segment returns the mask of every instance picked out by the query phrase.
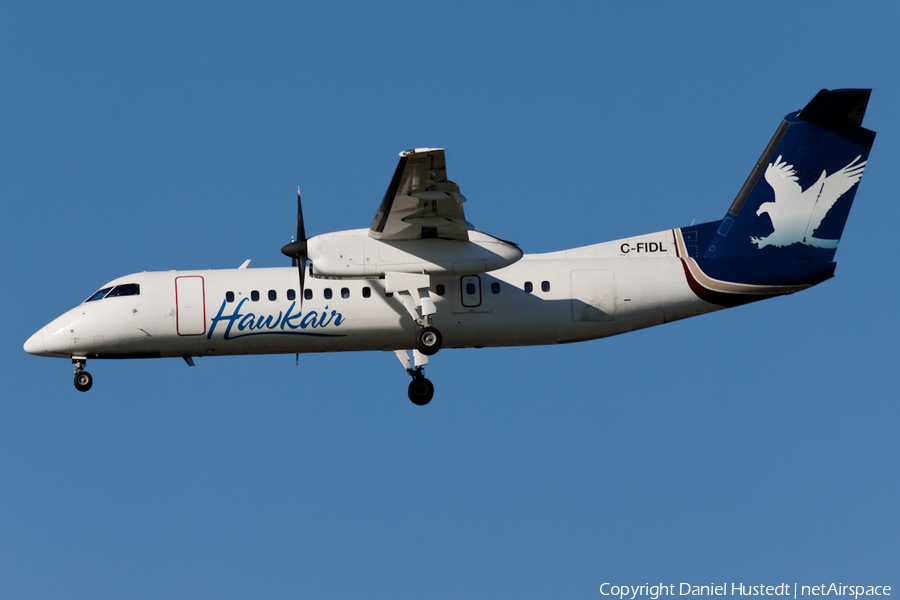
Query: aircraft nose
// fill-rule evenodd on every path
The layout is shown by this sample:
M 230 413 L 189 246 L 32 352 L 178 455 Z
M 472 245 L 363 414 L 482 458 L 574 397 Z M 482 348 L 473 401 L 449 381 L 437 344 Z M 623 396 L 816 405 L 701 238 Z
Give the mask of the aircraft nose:
M 42 354 L 44 351 L 44 330 L 43 328 L 34 334 L 25 342 L 23 347 L 25 351 L 31 354 L 38 355 Z
M 29 338 L 23 346 L 24 350 L 29 353 L 35 355 L 55 357 L 69 356 L 67 335 L 69 331 L 69 327 L 59 325 L 66 323 L 65 319 L 61 318 L 56 320 L 45 326 Z

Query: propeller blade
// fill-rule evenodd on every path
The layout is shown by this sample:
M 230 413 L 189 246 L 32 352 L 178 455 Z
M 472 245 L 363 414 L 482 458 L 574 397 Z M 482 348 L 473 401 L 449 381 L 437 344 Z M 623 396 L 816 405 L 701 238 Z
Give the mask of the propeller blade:
M 281 252 L 295 261 L 291 266 L 297 266 L 305 264 L 308 256 L 307 251 L 307 241 L 302 213 L 302 208 L 299 190 L 298 188 L 298 215 L 297 236 L 296 240 L 286 245 L 282 248 Z
M 298 187 L 297 205 L 298 209 L 297 236 L 296 240 L 284 246 L 281 250 L 283 254 L 292 258 L 292 267 L 297 267 L 298 271 L 300 287 L 300 305 L 301 311 L 305 292 L 305 275 L 306 263 L 308 256 L 307 241 L 302 210 L 302 205 L 300 191 Z
M 306 237 L 304 222 L 302 211 L 302 207 L 300 190 L 298 186 L 297 195 L 298 214 L 297 235 L 296 240 L 306 242 L 307 238 Z

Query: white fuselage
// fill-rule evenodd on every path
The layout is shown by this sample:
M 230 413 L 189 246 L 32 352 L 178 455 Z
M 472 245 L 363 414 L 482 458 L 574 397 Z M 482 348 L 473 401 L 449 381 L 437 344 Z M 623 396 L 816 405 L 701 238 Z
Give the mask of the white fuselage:
M 158 357 L 412 349 L 418 327 L 396 295 L 385 293 L 384 279 L 305 277 L 308 299 L 301 300 L 297 268 L 280 268 L 147 272 L 120 277 L 103 287 L 139 283 L 141 293 L 84 302 L 51 322 L 28 340 L 25 350 L 40 355 L 75 358 Z M 531 345 L 573 342 L 609 336 L 721 309 L 698 298 L 687 283 L 682 259 L 677 256 L 674 231 L 668 231 L 548 254 L 528 255 L 506 268 L 472 275 L 432 274 L 430 294 L 437 309 L 432 324 L 442 332 L 444 348 Z

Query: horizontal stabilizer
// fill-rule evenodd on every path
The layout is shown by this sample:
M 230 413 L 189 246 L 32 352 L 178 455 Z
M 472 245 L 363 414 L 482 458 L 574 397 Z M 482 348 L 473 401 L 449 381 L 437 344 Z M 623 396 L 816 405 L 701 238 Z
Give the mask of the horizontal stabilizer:
M 852 126 L 861 127 L 871 92 L 871 89 L 851 89 L 829 90 L 823 89 L 802 109 L 798 115 L 801 119 L 818 124 L 828 129 L 844 126 Z

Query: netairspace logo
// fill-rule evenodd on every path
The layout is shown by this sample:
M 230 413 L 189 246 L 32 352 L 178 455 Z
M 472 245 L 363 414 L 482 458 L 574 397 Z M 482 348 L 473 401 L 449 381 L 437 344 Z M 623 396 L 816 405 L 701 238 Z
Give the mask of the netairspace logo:
M 891 587 L 882 585 L 845 585 L 838 583 L 811 585 L 803 585 L 784 583 L 773 585 L 733 583 L 694 585 L 689 583 L 669 584 L 646 584 L 638 586 L 617 585 L 606 582 L 600 586 L 600 593 L 604 596 L 614 596 L 622 600 L 635 600 L 639 597 L 644 596 L 657 600 L 663 596 L 776 596 L 797 598 L 804 596 L 851 596 L 856 600 L 862 596 L 891 596 Z

